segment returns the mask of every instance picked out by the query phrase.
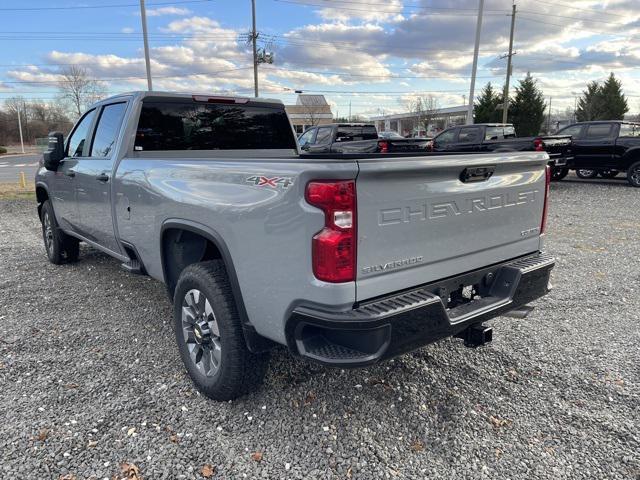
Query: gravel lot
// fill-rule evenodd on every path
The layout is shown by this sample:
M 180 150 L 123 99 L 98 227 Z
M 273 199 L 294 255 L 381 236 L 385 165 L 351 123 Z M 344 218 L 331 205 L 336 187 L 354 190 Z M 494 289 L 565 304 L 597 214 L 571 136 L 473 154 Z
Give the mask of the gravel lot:
M 624 180 L 584 182 L 572 178 L 553 186 L 547 249 L 557 256 L 553 293 L 539 302 L 527 320 L 495 319 L 493 345 L 478 349 L 466 349 L 459 340 L 447 340 L 392 361 L 363 370 L 347 371 L 326 369 L 290 358 L 284 350 L 275 351 L 265 386 L 260 392 L 234 402 L 219 404 L 203 398 L 194 389 L 179 360 L 171 326 L 171 310 L 163 286 L 145 277 L 131 276 L 120 269 L 117 261 L 84 247 L 79 263 L 57 267 L 47 263 L 33 204 L 25 201 L 0 201 L 0 421 L 1 479 L 122 478 L 121 463 L 135 463 L 144 479 L 203 478 L 203 467 L 210 464 L 214 478 L 457 478 L 640 479 L 640 267 L 640 191 L 629 187 Z

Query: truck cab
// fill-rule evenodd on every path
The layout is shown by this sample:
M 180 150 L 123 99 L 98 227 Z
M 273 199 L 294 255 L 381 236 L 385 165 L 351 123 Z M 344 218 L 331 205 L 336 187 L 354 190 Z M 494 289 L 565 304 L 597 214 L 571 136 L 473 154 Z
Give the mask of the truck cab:
M 626 172 L 630 184 L 635 187 L 640 187 L 640 123 L 636 123 L 620 121 L 593 121 L 573 124 L 561 130 L 558 134 L 571 135 L 573 144 L 574 158 L 569 164 L 569 168 L 573 169 L 580 178 L 594 178 L 598 176 L 605 178 L 614 178 L 621 172 Z

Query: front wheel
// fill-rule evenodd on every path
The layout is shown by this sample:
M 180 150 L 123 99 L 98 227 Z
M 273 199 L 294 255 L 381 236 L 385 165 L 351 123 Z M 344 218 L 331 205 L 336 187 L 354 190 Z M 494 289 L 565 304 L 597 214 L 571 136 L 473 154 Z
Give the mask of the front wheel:
M 640 162 L 636 162 L 635 164 L 631 165 L 627 172 L 627 178 L 630 185 L 634 187 L 640 188 Z
M 570 169 L 566 168 L 561 168 L 553 167 L 552 170 L 552 175 L 551 180 L 554 181 L 560 181 L 565 178 L 568 174 Z
M 596 178 L 598 174 L 598 170 L 584 169 L 576 169 L 576 174 L 579 178 L 584 179 L 591 179 Z
M 68 261 L 77 261 L 79 254 L 79 240 L 67 235 L 58 228 L 53 207 L 49 199 L 42 204 L 41 214 L 42 232 L 47 256 L 50 262 L 57 265 L 63 263 L 64 259 Z
M 619 173 L 619 171 L 611 169 L 605 169 L 598 172 L 601 177 L 605 179 L 612 179 L 616 177 Z
M 231 400 L 258 389 L 262 382 L 268 366 L 269 354 L 253 354 L 247 349 L 243 334 L 241 322 L 228 279 L 224 264 L 218 260 L 193 264 L 185 268 L 179 277 L 174 296 L 174 324 L 176 338 L 181 358 L 195 386 L 205 395 L 215 400 L 224 401 Z

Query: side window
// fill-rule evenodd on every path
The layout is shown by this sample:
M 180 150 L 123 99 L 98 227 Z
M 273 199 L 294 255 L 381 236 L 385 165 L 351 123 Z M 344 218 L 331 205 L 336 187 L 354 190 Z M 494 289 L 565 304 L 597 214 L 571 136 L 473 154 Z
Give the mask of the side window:
M 318 129 L 318 133 L 316 139 L 315 144 L 320 145 L 326 144 L 330 142 L 331 137 L 332 129 L 331 127 L 324 127 Z
M 515 128 L 512 126 L 508 126 L 504 128 L 504 138 L 515 138 L 516 136 Z
M 609 124 L 593 124 L 588 127 L 585 138 L 588 139 L 605 139 L 610 137 L 611 135 L 613 125 Z
M 307 131 L 299 138 L 299 145 L 303 146 L 304 145 L 308 144 L 313 143 L 313 138 L 315 134 L 316 130 L 312 129 Z
M 117 104 L 106 105 L 101 112 L 96 129 L 90 155 L 92 157 L 107 157 L 112 153 L 122 122 L 126 108 L 126 103 L 115 103 Z
M 451 143 L 454 141 L 456 129 L 451 129 L 443 132 L 435 138 L 435 142 L 436 141 L 438 145 L 446 145 Z
M 496 140 L 500 139 L 504 137 L 504 128 L 502 127 L 487 127 L 485 133 L 485 140 Z
M 579 138 L 582 129 L 582 125 L 574 125 L 564 129 L 557 133 L 560 135 L 570 135 L 575 138 Z
M 481 129 L 477 127 L 467 127 L 465 128 L 461 128 L 459 133 L 458 140 L 459 143 L 476 143 L 480 142 Z
M 86 113 L 84 117 L 80 121 L 71 135 L 68 140 L 67 147 L 67 156 L 74 157 L 82 157 L 84 146 L 89 133 L 89 131 L 95 115 L 95 108 Z

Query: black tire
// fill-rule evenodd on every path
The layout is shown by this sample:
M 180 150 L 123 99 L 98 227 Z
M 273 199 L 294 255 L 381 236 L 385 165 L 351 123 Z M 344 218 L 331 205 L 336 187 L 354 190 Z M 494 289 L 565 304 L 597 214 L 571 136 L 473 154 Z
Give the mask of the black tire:
M 552 168 L 552 175 L 551 180 L 554 181 L 560 181 L 565 178 L 568 174 L 570 169 L 566 168 L 554 168 L 556 167 Z
M 598 174 L 598 170 L 586 169 L 576 169 L 576 174 L 579 178 L 584 179 L 591 179 L 596 178 Z
M 612 179 L 616 177 L 620 172 L 616 170 L 610 169 L 606 169 L 604 170 L 600 170 L 598 173 L 602 178 L 607 179 Z
M 630 166 L 627 172 L 627 178 L 630 185 L 637 188 L 640 188 L 640 161 Z
M 269 353 L 253 354 L 247 349 L 243 334 L 241 322 L 223 262 L 218 260 L 214 260 L 193 264 L 184 269 L 179 278 L 174 295 L 174 324 L 176 339 L 181 358 L 196 388 L 205 395 L 215 400 L 224 401 L 231 400 L 256 390 L 260 387 L 267 370 L 269 357 Z M 197 299 L 193 292 L 198 292 Z
M 42 204 L 41 215 L 41 219 L 43 238 L 48 259 L 52 263 L 58 265 L 64 262 L 65 258 L 68 261 L 77 261 L 79 254 L 79 240 L 67 235 L 59 229 L 51 202 L 47 200 Z

